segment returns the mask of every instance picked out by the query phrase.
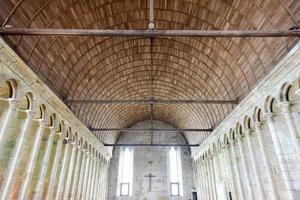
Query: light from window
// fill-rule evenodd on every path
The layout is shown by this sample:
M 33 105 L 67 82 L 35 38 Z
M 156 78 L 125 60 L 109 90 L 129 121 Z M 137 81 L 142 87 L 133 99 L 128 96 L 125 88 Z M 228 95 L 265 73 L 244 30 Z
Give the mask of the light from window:
M 129 147 L 125 147 L 127 148 L 121 148 L 120 154 L 119 165 L 118 182 L 118 186 L 117 195 L 120 196 L 131 196 L 132 194 L 133 171 L 133 149 Z
M 170 168 L 170 184 L 171 196 L 182 196 L 183 191 L 182 190 L 182 174 L 181 161 L 181 157 L 180 148 L 174 149 L 176 148 L 172 147 L 171 148 L 169 152 Z

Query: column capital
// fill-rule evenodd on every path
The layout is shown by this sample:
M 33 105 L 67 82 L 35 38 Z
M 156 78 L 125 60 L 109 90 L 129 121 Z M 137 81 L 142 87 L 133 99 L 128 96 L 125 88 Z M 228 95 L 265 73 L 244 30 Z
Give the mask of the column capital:
M 32 110 L 26 110 L 23 112 L 25 112 L 27 117 L 33 119 L 31 118 L 35 118 L 34 117 L 36 113 L 37 112 L 35 112 Z
M 12 109 L 18 109 L 19 107 L 20 102 L 18 100 L 14 99 L 8 99 L 9 104 L 9 108 Z
M 266 122 L 272 122 L 273 121 L 274 113 L 268 112 L 269 113 L 265 113 L 263 114 L 264 118 L 268 121 Z
M 254 129 L 252 128 L 248 128 L 244 130 L 245 136 L 251 136 L 254 131 Z
M 282 111 L 282 112 L 287 113 L 291 112 L 290 107 L 291 106 L 290 102 L 285 101 L 283 102 L 278 103 L 278 105 Z

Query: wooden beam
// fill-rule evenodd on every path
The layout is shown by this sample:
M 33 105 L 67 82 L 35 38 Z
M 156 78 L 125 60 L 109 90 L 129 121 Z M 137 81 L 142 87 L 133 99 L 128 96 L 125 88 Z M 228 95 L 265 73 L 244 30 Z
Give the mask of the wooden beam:
M 199 144 L 104 144 L 104 146 L 115 147 L 122 147 L 127 146 L 138 147 L 136 146 L 145 147 L 149 147 L 147 146 L 154 147 L 169 147 L 173 146 L 188 147 L 199 147 Z
M 50 29 L 28 28 L 16 28 L 0 27 L 0 36 L 9 35 L 39 35 L 62 36 L 73 36 L 106 37 L 160 37 L 169 37 L 173 36 L 184 37 L 300 37 L 300 30 L 283 30 L 279 31 L 275 30 L 274 31 L 262 30 L 110 30 L 88 29 Z
M 113 131 L 122 132 L 212 132 L 213 130 L 212 128 L 204 129 L 182 129 L 178 128 L 178 129 L 173 128 L 175 129 L 155 128 L 145 128 L 141 129 L 133 128 L 90 128 L 90 130 L 94 132 L 96 131 L 109 132 Z
M 68 104 L 237 104 L 239 103 L 238 100 L 154 100 L 156 99 L 152 100 L 148 99 L 149 100 L 140 100 L 136 99 L 128 100 L 97 100 L 77 99 L 66 99 L 64 102 Z

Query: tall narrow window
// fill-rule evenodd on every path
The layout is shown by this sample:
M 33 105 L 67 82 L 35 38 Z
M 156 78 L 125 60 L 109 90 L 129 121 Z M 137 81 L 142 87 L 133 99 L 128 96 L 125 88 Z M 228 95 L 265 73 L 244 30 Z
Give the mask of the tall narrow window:
M 133 149 L 129 147 L 125 147 L 127 148 L 121 148 L 119 160 L 118 182 L 117 196 L 131 196 L 132 194 L 133 171 Z
M 169 152 L 170 173 L 170 188 L 171 196 L 181 196 L 183 195 L 182 182 L 182 174 L 181 159 L 181 155 L 180 148 L 171 147 L 170 151 Z

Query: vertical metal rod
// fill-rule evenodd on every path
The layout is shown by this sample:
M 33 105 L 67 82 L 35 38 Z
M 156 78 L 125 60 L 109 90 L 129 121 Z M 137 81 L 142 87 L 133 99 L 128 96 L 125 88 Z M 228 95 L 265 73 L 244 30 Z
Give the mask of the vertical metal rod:
M 149 19 L 150 23 L 154 23 L 154 0 L 149 0 Z

